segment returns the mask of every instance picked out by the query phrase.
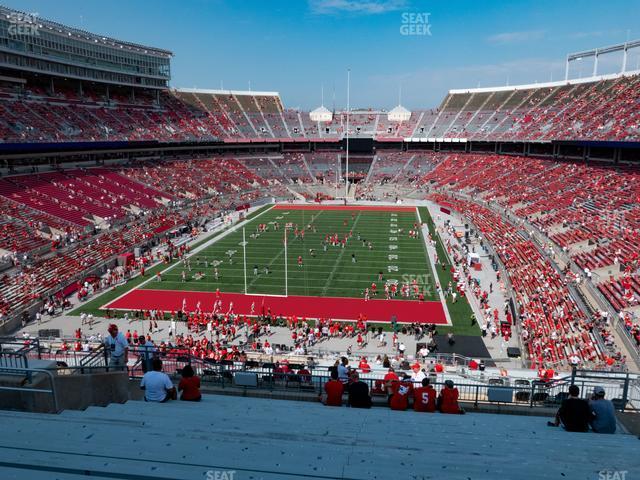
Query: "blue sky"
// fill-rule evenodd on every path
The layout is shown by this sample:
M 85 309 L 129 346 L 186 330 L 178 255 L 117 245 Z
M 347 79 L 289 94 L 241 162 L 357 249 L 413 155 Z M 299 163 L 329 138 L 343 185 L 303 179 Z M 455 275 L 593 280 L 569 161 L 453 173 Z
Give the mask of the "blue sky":
M 154 0 L 0 0 L 7 6 L 94 32 L 134 42 L 165 48 L 174 52 L 172 86 L 206 88 L 245 89 L 260 90 L 279 91 L 286 107 L 314 108 L 320 103 L 322 84 L 325 92 L 325 106 L 332 107 L 334 89 L 336 107 L 346 106 L 346 69 L 351 68 L 351 107 L 391 108 L 397 104 L 399 86 L 402 90 L 402 103 L 409 108 L 437 107 L 449 88 L 457 88 L 540 82 L 564 77 L 564 57 L 569 53 L 640 38 L 640 0 L 511 0 L 439 1 L 417 0 L 235 0 L 183 0 L 179 2 Z M 401 35 L 403 20 L 413 15 L 412 25 L 424 25 L 424 13 L 428 13 L 428 29 L 431 35 Z M 601 60 L 602 71 L 607 74 L 620 68 L 620 55 Z M 574 75 L 588 76 L 593 64 L 586 59 L 576 65 Z M 629 58 L 629 67 L 635 69 L 640 65 L 640 51 Z

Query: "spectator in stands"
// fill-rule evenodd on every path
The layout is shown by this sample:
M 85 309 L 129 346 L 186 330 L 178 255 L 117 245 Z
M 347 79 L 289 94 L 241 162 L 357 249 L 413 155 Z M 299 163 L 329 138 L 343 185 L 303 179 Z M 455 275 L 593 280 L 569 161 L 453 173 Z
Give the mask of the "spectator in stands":
M 454 382 L 451 380 L 446 380 L 444 385 L 437 400 L 437 408 L 441 413 L 452 414 L 465 414 L 464 410 L 459 407 L 458 402 L 459 394 L 458 389 L 454 387 Z
M 391 384 L 391 397 L 389 401 L 389 405 L 392 410 L 407 410 L 409 402 L 409 397 L 411 397 L 413 389 L 410 377 L 404 373 L 402 381 L 396 381 Z
M 187 401 L 201 401 L 200 384 L 200 377 L 196 376 L 191 365 L 186 365 L 182 370 L 182 378 L 179 383 L 178 387 L 178 391 L 182 392 L 180 400 Z
M 579 398 L 580 388 L 574 384 L 569 387 L 569 397 L 564 400 L 556 415 L 554 422 L 547 422 L 551 426 L 558 426 L 562 423 L 566 431 L 575 432 L 587 432 L 589 428 L 589 423 L 592 417 L 591 411 L 589 405 L 586 400 Z
M 159 358 L 154 359 L 152 364 L 153 370 L 144 374 L 140 384 L 140 388 L 145 391 L 145 401 L 152 402 L 158 402 L 163 403 L 171 399 L 176 399 L 176 390 L 167 374 L 162 371 L 162 362 Z
M 351 381 L 348 387 L 348 404 L 353 408 L 371 408 L 372 404 L 371 398 L 369 394 L 369 388 L 367 384 L 359 379 L 359 375 L 356 371 L 352 371 L 350 379 Z
M 437 394 L 434 388 L 430 384 L 430 380 L 427 378 L 422 378 L 421 387 L 414 389 L 413 395 L 414 399 L 413 404 L 414 411 L 419 412 L 436 412 L 436 400 Z
M 105 338 L 105 347 L 110 354 L 110 359 L 109 366 L 119 369 L 123 369 L 126 367 L 128 359 L 128 349 L 129 345 L 123 333 L 118 332 L 118 326 L 112 323 L 108 328 L 108 334 Z
M 152 370 L 152 363 L 153 359 L 157 354 L 157 350 L 153 343 L 144 336 L 140 336 L 138 339 L 138 350 L 143 372 L 145 373 L 148 371 Z
M 338 376 L 340 381 L 345 384 L 348 382 L 349 378 L 349 364 L 348 366 L 349 361 L 347 357 L 341 357 L 341 362 L 337 367 Z
M 593 431 L 597 433 L 613 434 L 616 430 L 616 425 L 615 410 L 613 404 L 610 400 L 605 399 L 605 389 L 599 385 L 594 388 L 592 399 L 588 402 L 592 413 L 592 418 L 590 424 Z
M 331 380 L 325 383 L 324 387 L 325 393 L 325 398 L 320 400 L 326 405 L 329 406 L 342 406 L 342 398 L 344 387 L 343 383 L 338 379 L 338 374 L 337 370 L 331 370 Z

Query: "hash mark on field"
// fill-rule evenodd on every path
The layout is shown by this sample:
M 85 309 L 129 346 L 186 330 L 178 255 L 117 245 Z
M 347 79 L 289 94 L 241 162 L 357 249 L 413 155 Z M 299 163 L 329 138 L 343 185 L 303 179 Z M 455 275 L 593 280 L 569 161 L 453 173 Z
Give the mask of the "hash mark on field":
M 332 270 L 329 275 L 325 284 L 322 291 L 322 295 L 326 295 L 326 292 L 337 270 L 339 264 L 343 255 L 346 250 L 346 245 L 341 251 L 334 265 Z M 361 216 L 361 211 L 356 218 L 350 230 L 353 231 L 355 228 Z

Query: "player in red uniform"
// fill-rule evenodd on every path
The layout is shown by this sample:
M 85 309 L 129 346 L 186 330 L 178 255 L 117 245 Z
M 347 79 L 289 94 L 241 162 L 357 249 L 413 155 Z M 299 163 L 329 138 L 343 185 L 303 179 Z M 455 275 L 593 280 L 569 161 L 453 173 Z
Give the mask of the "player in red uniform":
M 303 261 L 302 256 L 298 256 L 298 258 L 297 262 L 299 267 L 301 268 L 303 265 Z

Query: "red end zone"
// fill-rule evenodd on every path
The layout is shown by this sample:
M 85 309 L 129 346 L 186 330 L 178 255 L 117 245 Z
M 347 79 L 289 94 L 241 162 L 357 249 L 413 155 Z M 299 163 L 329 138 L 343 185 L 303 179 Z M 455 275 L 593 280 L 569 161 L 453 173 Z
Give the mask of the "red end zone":
M 234 313 L 242 315 L 251 315 L 251 304 L 255 303 L 255 314 L 261 314 L 263 306 L 265 312 L 270 308 L 273 315 L 305 317 L 310 319 L 321 318 L 348 321 L 356 321 L 361 313 L 365 315 L 370 322 L 389 322 L 394 314 L 400 323 L 413 323 L 448 324 L 442 304 L 436 301 L 372 300 L 366 301 L 357 298 L 292 296 L 285 297 L 256 295 L 246 295 L 239 293 L 222 293 L 223 311 L 227 311 L 231 301 L 234 305 Z M 168 312 L 181 310 L 184 299 L 186 302 L 186 311 L 194 311 L 199 301 L 204 312 L 212 311 L 216 293 L 167 290 L 145 290 L 137 289 L 106 305 L 101 309 L 132 310 L 147 310 L 154 309 Z
M 397 212 L 415 212 L 415 207 L 405 206 L 367 206 L 349 205 L 345 206 L 341 205 L 324 205 L 320 204 L 316 205 L 294 204 L 289 205 L 287 204 L 278 204 L 273 207 L 274 210 L 332 210 L 355 211 L 374 211 Z

